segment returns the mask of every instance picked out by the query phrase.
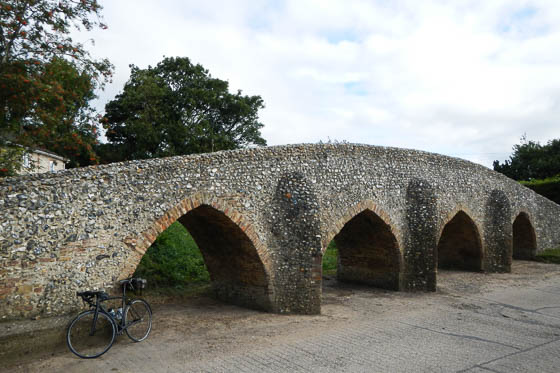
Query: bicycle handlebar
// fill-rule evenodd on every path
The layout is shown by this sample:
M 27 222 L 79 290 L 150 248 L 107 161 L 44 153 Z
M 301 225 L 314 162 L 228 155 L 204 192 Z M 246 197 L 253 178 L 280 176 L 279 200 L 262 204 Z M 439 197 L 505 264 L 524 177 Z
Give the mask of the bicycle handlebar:
M 97 304 L 94 301 L 94 297 L 97 297 L 99 301 L 103 301 L 109 299 L 109 295 L 103 291 L 84 291 L 80 292 L 77 292 L 76 295 L 82 298 L 83 301 L 93 307 Z M 147 281 L 146 279 L 132 277 L 127 279 L 121 280 L 118 282 L 123 286 L 130 285 L 133 290 L 137 287 L 140 291 L 146 287 Z
M 133 277 L 125 279 L 119 281 L 120 284 L 124 286 L 126 284 L 130 285 L 133 289 L 136 287 L 139 289 L 143 289 L 146 287 L 147 281 L 148 280 L 137 277 Z

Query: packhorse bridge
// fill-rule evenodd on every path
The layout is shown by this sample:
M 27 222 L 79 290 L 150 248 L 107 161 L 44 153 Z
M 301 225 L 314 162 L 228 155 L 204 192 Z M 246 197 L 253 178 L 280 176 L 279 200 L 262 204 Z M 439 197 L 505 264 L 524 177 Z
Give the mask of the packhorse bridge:
M 160 233 L 177 220 L 187 228 L 200 248 L 211 276 L 214 291 L 219 299 L 245 306 L 273 312 L 319 313 L 321 304 L 322 256 L 333 238 L 339 250 L 338 279 L 390 289 L 408 291 L 434 291 L 436 286 L 438 268 L 455 268 L 474 271 L 509 272 L 513 258 L 529 259 L 538 251 L 560 245 L 560 206 L 536 194 L 518 183 L 488 169 L 464 160 L 412 150 L 348 144 L 333 145 L 328 144 L 269 147 L 121 163 L 0 180 L 0 315 L 4 320 L 69 312 L 79 306 L 75 291 L 87 288 L 111 288 L 117 280 L 131 275 L 145 252 Z

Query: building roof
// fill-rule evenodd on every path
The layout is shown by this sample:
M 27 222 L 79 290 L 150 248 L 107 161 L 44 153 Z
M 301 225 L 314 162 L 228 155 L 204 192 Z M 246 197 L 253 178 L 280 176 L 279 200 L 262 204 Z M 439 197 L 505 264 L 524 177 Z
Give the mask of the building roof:
M 65 163 L 69 161 L 69 159 L 63 157 L 57 154 L 53 153 L 49 151 L 43 150 L 42 149 L 30 148 L 30 152 L 36 153 L 42 155 L 48 156 L 61 161 Z

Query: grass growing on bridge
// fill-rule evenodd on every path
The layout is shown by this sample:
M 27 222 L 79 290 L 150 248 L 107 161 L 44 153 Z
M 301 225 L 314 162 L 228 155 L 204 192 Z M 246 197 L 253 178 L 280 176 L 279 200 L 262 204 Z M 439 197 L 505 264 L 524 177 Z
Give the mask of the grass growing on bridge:
M 180 290 L 187 288 L 191 288 L 193 284 L 201 284 L 208 283 L 210 278 L 202 256 L 198 247 L 189 233 L 182 224 L 176 222 L 158 236 L 156 240 L 146 252 L 137 268 L 135 272 L 135 276 L 146 278 L 150 287 L 166 288 L 174 288 Z
M 557 249 L 549 249 L 537 254 L 535 259 L 538 261 L 549 263 L 553 263 L 560 264 L 560 248 L 555 248 Z

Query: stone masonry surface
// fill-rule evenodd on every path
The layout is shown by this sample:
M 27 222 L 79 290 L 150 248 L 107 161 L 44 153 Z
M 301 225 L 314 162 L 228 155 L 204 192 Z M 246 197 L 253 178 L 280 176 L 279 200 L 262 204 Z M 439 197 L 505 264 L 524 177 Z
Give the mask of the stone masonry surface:
M 233 303 L 273 312 L 320 313 L 322 256 L 332 238 L 348 250 L 342 253 L 339 268 L 345 279 L 400 290 L 434 291 L 437 279 L 438 251 L 451 263 L 457 259 L 472 262 L 478 271 L 510 272 L 515 237 L 527 247 L 530 254 L 560 245 L 560 206 L 538 195 L 516 182 L 486 168 L 460 159 L 413 150 L 349 144 L 318 144 L 270 147 L 119 163 L 0 180 L 0 316 L 3 320 L 52 315 L 74 311 L 80 306 L 75 291 L 86 289 L 112 288 L 117 280 L 131 275 L 145 252 L 159 234 L 177 219 L 188 228 L 200 247 L 210 272 L 216 297 Z M 458 252 L 446 254 L 455 246 Z

